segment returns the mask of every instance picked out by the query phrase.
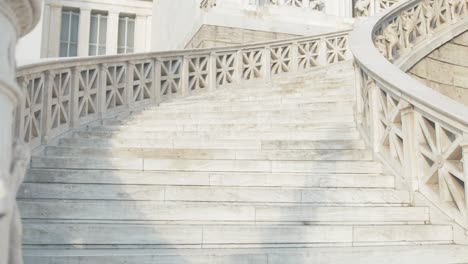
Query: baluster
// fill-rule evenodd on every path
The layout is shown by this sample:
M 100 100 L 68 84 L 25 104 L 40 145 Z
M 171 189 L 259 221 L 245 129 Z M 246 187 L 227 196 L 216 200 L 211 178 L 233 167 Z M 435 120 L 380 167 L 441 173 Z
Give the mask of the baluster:
M 133 95 L 134 75 L 134 69 L 135 65 L 134 61 L 128 61 L 125 63 L 126 73 L 126 83 L 124 100 L 126 101 L 124 103 L 125 107 L 123 108 L 131 110 L 135 104 L 134 99 L 133 101 L 134 95 Z
M 323 66 L 328 65 L 327 52 L 327 41 L 325 38 L 321 38 L 318 45 L 319 45 L 318 50 L 318 55 L 317 62 L 319 66 Z
M 154 99 L 155 103 L 159 106 L 159 105 L 162 101 L 161 90 L 161 63 L 160 59 L 156 58 L 154 61 L 154 72 L 153 76 L 154 80 Z
M 371 118 L 369 135 L 372 148 L 376 153 L 380 153 L 380 141 L 379 143 L 381 131 L 379 131 L 379 113 L 378 109 L 379 99 L 378 94 L 380 90 L 376 83 L 373 79 L 369 84 L 370 85 L 368 93 L 369 93 L 369 101 L 370 113 L 369 113 Z
M 71 95 L 71 99 L 70 104 L 71 102 L 70 111 L 70 127 L 71 129 L 79 127 L 80 122 L 79 119 L 78 99 L 79 85 L 79 77 L 80 71 L 81 69 L 77 67 L 72 67 L 71 70 L 71 77 L 70 75 L 71 81 L 71 92 L 70 90 Z
M 217 89 L 216 72 L 217 74 L 216 67 L 216 54 L 212 52 L 211 54 L 210 52 L 208 66 L 209 67 L 208 72 L 208 91 L 212 91 L 216 89 Z
M 416 121 L 414 107 L 409 104 L 401 110 L 402 123 L 403 143 L 403 150 L 404 160 L 402 165 L 403 167 L 403 173 L 406 184 L 410 189 L 410 193 L 413 197 L 416 191 L 419 190 L 419 182 L 417 174 L 418 167 L 417 164 L 418 160 L 417 151 L 417 147 L 416 128 L 415 123 Z
M 291 73 L 298 72 L 299 70 L 299 57 L 298 59 L 299 50 L 298 43 L 296 42 L 294 43 L 292 43 L 289 45 L 290 49 L 290 60 L 291 58 L 290 65 L 290 69 L 289 69 Z
M 235 78 L 236 81 L 234 82 L 238 85 L 240 85 L 243 81 L 243 63 L 244 65 L 243 58 L 243 50 L 239 49 L 236 53 L 236 63 Z
M 468 227 L 468 133 L 464 133 L 463 137 L 463 141 L 461 145 L 462 147 L 462 151 L 463 155 L 462 162 L 464 174 L 464 183 L 465 199 L 465 203 L 466 209 L 465 207 L 466 216 L 465 214 L 466 219 L 465 223 L 466 223 Z M 468 235 L 468 231 L 467 229 L 466 235 Z
M 42 116 L 41 132 L 42 130 L 41 144 L 47 144 L 49 140 L 51 121 L 48 119 L 50 119 L 51 111 L 51 98 L 50 94 L 52 93 L 54 77 L 53 78 L 54 73 L 51 71 L 47 71 L 45 72 L 44 89 L 43 102 L 42 107 L 43 107 L 42 111 L 43 117 Z
M 106 108 L 107 100 L 106 96 L 107 92 L 107 65 L 103 64 L 99 64 L 98 69 L 100 72 L 100 78 L 98 84 L 98 95 L 97 93 L 98 101 L 98 117 L 100 120 L 104 119 L 104 118 L 106 114 Z
M 271 69 L 272 65 L 271 60 L 271 47 L 268 46 L 264 48 L 262 61 L 263 67 L 262 65 L 263 71 L 263 79 L 265 83 L 270 83 L 271 81 Z
M 189 87 L 189 59 L 187 56 L 183 56 L 182 59 L 182 67 L 180 77 L 181 84 L 180 85 L 181 89 L 180 96 L 184 97 L 189 95 L 190 94 Z

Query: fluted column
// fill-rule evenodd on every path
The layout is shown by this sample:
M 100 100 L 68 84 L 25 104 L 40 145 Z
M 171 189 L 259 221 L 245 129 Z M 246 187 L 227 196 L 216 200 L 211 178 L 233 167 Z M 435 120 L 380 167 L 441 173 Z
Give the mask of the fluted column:
M 37 0 L 0 0 L 0 32 L 2 32 L 0 39 L 0 156 L 0 264 L 18 264 L 22 263 L 21 251 L 21 225 L 15 199 L 17 190 L 23 178 L 27 164 L 29 160 L 27 146 L 23 144 L 19 138 L 15 138 L 13 133 L 15 116 L 14 115 L 16 107 L 19 101 L 23 99 L 23 94 L 16 83 L 15 55 L 15 48 L 18 38 L 29 32 L 38 21 L 40 16 L 40 2 Z

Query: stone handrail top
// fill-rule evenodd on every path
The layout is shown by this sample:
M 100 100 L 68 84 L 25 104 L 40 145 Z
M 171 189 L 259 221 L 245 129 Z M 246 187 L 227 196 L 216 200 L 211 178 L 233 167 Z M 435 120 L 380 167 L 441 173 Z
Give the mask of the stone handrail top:
M 468 129 L 468 107 L 459 102 L 451 99 L 423 84 L 404 72 L 385 58 L 377 49 L 374 45 L 372 37 L 377 27 L 394 14 L 404 10 L 414 2 L 412 1 L 406 1 L 396 5 L 392 8 L 380 15 L 371 17 L 353 30 L 350 34 L 350 48 L 356 62 L 371 75 L 370 76 L 378 82 L 383 84 L 394 93 L 414 105 L 430 113 L 434 112 L 454 120 L 446 120 L 446 122 L 455 121 L 459 123 L 466 129 Z
M 275 46 L 282 45 L 294 42 L 298 42 L 329 37 L 338 36 L 349 33 L 352 30 L 342 30 L 334 32 L 311 36 L 304 36 L 265 42 L 261 42 L 223 47 L 197 49 L 177 50 L 154 52 L 138 53 L 128 54 L 110 55 L 89 57 L 61 58 L 49 59 L 18 67 L 17 73 L 17 77 L 38 72 L 42 72 L 48 70 L 61 69 L 69 67 L 89 66 L 99 63 L 104 63 L 126 62 L 130 60 L 142 60 L 150 58 L 161 57 L 187 56 L 214 53 L 219 53 L 253 49 L 261 47 Z

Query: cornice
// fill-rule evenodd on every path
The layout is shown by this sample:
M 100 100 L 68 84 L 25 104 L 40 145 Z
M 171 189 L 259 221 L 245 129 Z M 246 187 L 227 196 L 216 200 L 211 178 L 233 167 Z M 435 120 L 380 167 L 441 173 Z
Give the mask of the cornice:
M 41 0 L 0 0 L 0 12 L 4 15 L 11 20 L 16 29 L 18 37 L 22 37 L 31 31 L 35 27 L 39 20 L 41 15 Z

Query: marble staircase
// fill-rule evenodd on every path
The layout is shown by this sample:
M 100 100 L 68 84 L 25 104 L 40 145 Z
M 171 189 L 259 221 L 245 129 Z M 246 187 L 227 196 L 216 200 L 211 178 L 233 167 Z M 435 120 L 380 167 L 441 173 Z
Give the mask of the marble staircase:
M 235 86 L 168 102 L 128 116 L 119 116 L 75 132 L 34 156 L 25 182 L 19 192 L 18 199 L 24 225 L 25 262 L 29 264 L 45 264 L 204 263 L 300 264 L 317 263 L 468 263 L 468 248 L 454 244 L 452 224 L 432 222 L 430 207 L 413 206 L 410 192 L 399 186 L 395 177 L 376 160 L 362 139 L 353 119 L 355 93 L 352 63 L 343 63 L 302 74 L 290 75 L 269 84 Z

